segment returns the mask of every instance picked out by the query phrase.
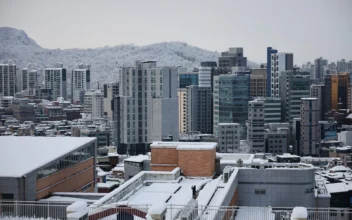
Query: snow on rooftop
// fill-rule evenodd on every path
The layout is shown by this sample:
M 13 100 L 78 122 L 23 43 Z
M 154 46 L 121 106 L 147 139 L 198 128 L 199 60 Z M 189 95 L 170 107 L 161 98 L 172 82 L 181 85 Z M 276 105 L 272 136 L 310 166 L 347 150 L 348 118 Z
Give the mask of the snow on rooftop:
M 243 220 L 254 219 L 258 219 L 275 220 L 275 214 L 270 211 L 272 211 L 271 208 L 267 207 L 249 207 L 251 208 L 245 207 L 247 208 L 239 208 L 235 217 L 234 220 Z
M 326 184 L 326 188 L 327 190 L 330 194 L 333 193 L 346 192 L 350 190 L 352 190 L 352 186 L 351 184 L 343 183 L 329 183 L 331 184 Z
M 344 172 L 351 171 L 351 169 L 347 167 L 343 166 L 334 166 L 333 168 L 329 169 L 329 171 L 336 172 Z
M 85 199 L 81 198 L 70 197 L 56 196 L 51 196 L 51 197 L 44 199 L 38 200 L 41 202 L 71 202 L 82 201 L 92 203 L 96 201 L 96 200 Z
M 150 156 L 148 155 L 138 155 L 136 156 L 132 156 L 128 158 L 127 158 L 123 161 L 134 162 L 143 162 L 145 160 L 150 160 Z
M 97 187 L 100 188 L 110 188 L 116 185 L 120 185 L 119 184 L 118 182 L 107 182 L 105 183 L 97 183 Z
M 95 138 L 83 137 L 28 137 L 0 136 L 0 177 L 20 177 L 51 162 L 56 159 L 67 154 L 84 145 L 96 139 Z
M 218 143 L 212 142 L 153 142 L 150 147 L 153 148 L 175 148 L 178 150 L 211 150 L 216 148 L 217 144 Z

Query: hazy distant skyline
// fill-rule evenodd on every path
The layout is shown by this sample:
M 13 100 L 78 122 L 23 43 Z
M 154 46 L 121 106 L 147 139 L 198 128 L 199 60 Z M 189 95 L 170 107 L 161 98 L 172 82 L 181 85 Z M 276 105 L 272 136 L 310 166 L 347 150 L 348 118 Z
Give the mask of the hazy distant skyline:
M 213 1 L 209 0 L 202 0 L 188 1 L 184 0 L 172 1 L 162 0 L 118 1 L 97 1 L 85 0 L 73 1 L 31 0 L 27 1 L 11 0 L 0 0 L 0 27 L 12 27 L 23 30 L 43 48 L 91 48 L 109 45 L 129 44 L 144 45 L 168 41 L 180 41 L 209 50 L 221 52 L 226 50 L 230 47 L 243 47 L 245 56 L 250 60 L 258 63 L 266 62 L 266 47 L 271 46 L 282 52 L 294 52 L 294 63 L 300 65 L 305 62 L 312 61 L 321 56 L 332 62 L 342 59 L 352 60 L 352 0 L 248 0 L 244 1 L 226 0 Z

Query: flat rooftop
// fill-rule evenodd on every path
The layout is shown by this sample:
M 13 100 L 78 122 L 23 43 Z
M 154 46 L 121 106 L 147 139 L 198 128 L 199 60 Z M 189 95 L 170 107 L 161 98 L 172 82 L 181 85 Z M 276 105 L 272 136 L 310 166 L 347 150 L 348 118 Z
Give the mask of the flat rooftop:
M 21 177 L 26 174 L 45 165 L 58 158 L 65 155 L 86 144 L 94 140 L 96 138 L 82 137 L 26 137 L 4 136 L 0 136 L 0 177 Z

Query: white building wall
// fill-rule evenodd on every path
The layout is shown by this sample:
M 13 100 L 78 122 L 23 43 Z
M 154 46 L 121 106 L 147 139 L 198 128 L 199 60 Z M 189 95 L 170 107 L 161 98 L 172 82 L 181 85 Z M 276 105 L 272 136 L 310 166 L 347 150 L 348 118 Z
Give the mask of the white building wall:
M 340 131 L 342 132 L 338 133 L 338 141 L 339 141 L 343 142 L 345 146 L 352 146 L 352 131 Z
M 280 168 L 269 168 L 265 169 L 239 169 L 239 186 L 238 190 L 239 194 L 238 201 L 238 206 L 257 206 L 288 207 L 302 206 L 305 207 L 314 207 L 315 205 L 314 189 L 315 186 L 314 169 L 296 169 L 286 168 L 288 169 Z M 262 190 L 263 194 L 258 194 L 258 190 Z

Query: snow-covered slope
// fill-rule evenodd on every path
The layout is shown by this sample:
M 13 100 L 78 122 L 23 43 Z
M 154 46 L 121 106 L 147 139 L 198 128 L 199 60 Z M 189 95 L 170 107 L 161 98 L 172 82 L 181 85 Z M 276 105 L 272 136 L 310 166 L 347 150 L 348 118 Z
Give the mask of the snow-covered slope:
M 156 60 L 159 66 L 181 66 L 189 68 L 198 67 L 201 61 L 217 61 L 219 53 L 209 51 L 180 42 L 167 42 L 154 44 L 145 46 L 127 45 L 121 45 L 112 47 L 108 46 L 100 48 L 88 49 L 46 49 L 39 46 L 35 41 L 28 37 L 24 31 L 2 26 L 0 29 L 0 60 L 6 61 L 10 59 L 14 60 L 19 68 L 27 67 L 28 63 L 35 63 L 38 68 L 48 67 L 52 66 L 57 62 L 62 62 L 69 73 L 81 63 L 91 64 L 92 80 L 93 83 L 99 81 L 104 82 L 117 80 L 118 67 L 133 65 L 136 60 Z M 257 64 L 249 62 L 249 66 L 256 66 Z

